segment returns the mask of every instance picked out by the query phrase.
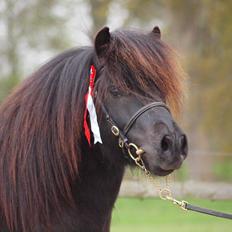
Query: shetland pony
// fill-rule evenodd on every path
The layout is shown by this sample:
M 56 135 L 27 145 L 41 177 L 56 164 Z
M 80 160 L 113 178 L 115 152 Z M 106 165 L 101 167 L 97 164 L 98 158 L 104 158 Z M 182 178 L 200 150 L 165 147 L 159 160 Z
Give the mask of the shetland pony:
M 127 153 L 119 147 L 117 139 L 111 132 L 111 126 L 107 121 L 106 115 L 102 109 L 103 104 L 107 112 L 117 124 L 118 128 L 123 128 L 135 112 L 152 102 L 161 102 L 168 107 L 158 106 L 145 111 L 136 119 L 127 134 L 127 138 L 142 147 L 144 151 L 143 158 L 146 168 L 155 175 L 164 176 L 179 168 L 187 154 L 187 139 L 172 117 L 181 110 L 184 88 L 184 76 L 173 51 L 161 38 L 160 29 L 156 27 L 148 33 L 125 30 L 110 32 L 106 26 L 96 35 L 94 47 L 83 47 L 67 51 L 52 59 L 28 78 L 24 80 L 0 106 L 0 232 L 109 232 L 112 209 L 118 194 L 124 171 L 126 165 L 134 165 L 127 157 Z M 100 133 L 102 143 L 94 143 L 94 136 L 90 130 L 90 141 L 87 140 L 83 124 L 85 120 L 88 126 L 92 128 L 89 111 L 85 116 L 86 108 L 85 98 L 89 88 L 89 70 L 92 65 L 96 71 L 95 84 L 92 95 L 97 114 Z

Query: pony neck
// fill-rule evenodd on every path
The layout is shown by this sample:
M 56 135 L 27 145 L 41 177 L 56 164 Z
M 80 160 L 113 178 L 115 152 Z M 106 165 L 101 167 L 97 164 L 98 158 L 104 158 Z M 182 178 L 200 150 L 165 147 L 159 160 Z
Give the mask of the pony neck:
M 80 168 L 79 179 L 76 183 L 74 189 L 74 193 L 76 204 L 77 213 L 73 218 L 70 218 L 75 226 L 75 231 L 96 232 L 110 232 L 110 226 L 112 210 L 118 194 L 123 176 L 124 172 L 124 165 L 122 164 L 118 166 L 111 166 L 108 162 L 103 159 L 104 155 L 99 150 L 95 150 L 92 152 L 88 152 L 83 154 Z

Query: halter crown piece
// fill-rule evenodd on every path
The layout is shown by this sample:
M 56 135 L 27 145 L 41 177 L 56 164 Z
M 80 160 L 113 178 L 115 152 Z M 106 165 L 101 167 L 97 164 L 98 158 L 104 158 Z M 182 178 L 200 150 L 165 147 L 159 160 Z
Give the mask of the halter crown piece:
M 87 120 L 87 110 L 89 114 L 89 115 L 91 130 L 93 134 L 94 138 L 94 144 L 98 143 L 96 142 L 102 143 L 99 126 L 98 124 L 96 111 L 95 106 L 93 100 L 94 85 L 96 74 L 96 70 L 94 66 L 92 64 L 90 68 L 89 81 L 89 85 L 87 94 L 85 96 L 85 104 L 84 119 L 84 123 L 83 123 L 85 135 L 90 146 L 91 144 L 91 135 L 89 126 Z

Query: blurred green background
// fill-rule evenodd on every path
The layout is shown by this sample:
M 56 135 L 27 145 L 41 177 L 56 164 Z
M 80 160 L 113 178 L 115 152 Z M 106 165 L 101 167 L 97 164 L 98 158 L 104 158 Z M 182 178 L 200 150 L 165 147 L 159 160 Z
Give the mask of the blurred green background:
M 71 47 L 86 45 L 91 43 L 95 33 L 103 26 L 107 25 L 113 30 L 121 27 L 134 28 L 150 31 L 156 24 L 161 28 L 163 40 L 172 45 L 180 55 L 181 62 L 189 77 L 188 84 L 188 95 L 183 112 L 183 117 L 179 120 L 188 135 L 190 147 L 189 157 L 181 170 L 177 172 L 175 181 L 183 182 L 191 180 L 201 182 L 218 184 L 220 182 L 231 184 L 232 178 L 232 47 L 232 1 L 228 0 L 106 0 L 29 0 L 25 1 L 7 0 L 0 0 L 0 103 L 20 81 L 56 54 Z M 197 231 L 189 228 L 180 230 L 179 223 L 194 225 L 198 228 L 204 223 L 205 229 L 199 231 L 218 231 L 223 225 L 227 228 L 232 228 L 231 224 L 222 222 L 218 224 L 212 219 L 201 219 L 196 216 L 191 217 L 181 216 L 167 207 L 164 211 L 163 205 L 155 199 L 151 200 L 145 200 L 141 202 L 136 199 L 120 199 L 116 206 L 120 209 L 114 213 L 113 231 L 152 231 L 157 228 L 161 231 L 167 231 L 162 227 L 165 223 L 166 228 L 181 231 Z M 224 209 L 232 209 L 230 201 L 226 202 L 221 201 L 215 206 Z M 125 179 L 133 179 L 133 175 L 128 170 Z M 147 225 L 150 229 L 139 230 L 141 221 L 143 229 Z M 168 222 L 162 218 L 165 214 L 169 215 Z M 149 222 L 151 216 L 154 215 L 154 224 Z M 142 215 L 148 215 L 151 209 L 151 214 L 143 219 Z M 229 191 L 228 198 L 232 195 Z
M 112 228 L 112 232 L 151 232 L 155 231 L 162 232 L 206 232 L 210 231 L 212 232 L 216 232 L 220 231 L 227 232 L 231 231 L 232 225 L 232 221 L 230 220 L 221 219 L 195 213 L 187 212 L 172 206 L 168 203 L 155 198 L 148 198 L 144 199 L 134 198 L 121 198 L 117 201 L 113 215 Z M 214 201 L 195 199 L 191 198 L 187 198 L 187 200 L 196 204 L 206 207 L 210 207 L 216 209 L 222 210 L 226 212 L 230 212 L 232 205 L 232 201 Z

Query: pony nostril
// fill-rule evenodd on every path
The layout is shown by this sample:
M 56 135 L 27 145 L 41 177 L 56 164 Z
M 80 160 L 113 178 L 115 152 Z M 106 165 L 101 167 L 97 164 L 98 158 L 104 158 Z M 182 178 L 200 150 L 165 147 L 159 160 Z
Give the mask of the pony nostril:
M 186 135 L 182 135 L 180 138 L 180 144 L 179 142 L 180 146 L 180 150 L 182 155 L 186 157 L 187 156 L 188 148 L 187 138 Z
M 169 136 L 165 135 L 161 141 L 161 148 L 163 152 L 165 152 L 169 150 L 170 150 L 171 146 L 172 146 L 172 142 Z

